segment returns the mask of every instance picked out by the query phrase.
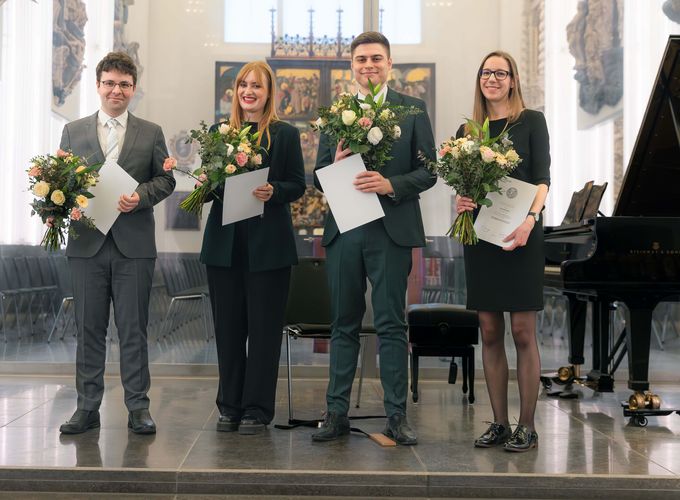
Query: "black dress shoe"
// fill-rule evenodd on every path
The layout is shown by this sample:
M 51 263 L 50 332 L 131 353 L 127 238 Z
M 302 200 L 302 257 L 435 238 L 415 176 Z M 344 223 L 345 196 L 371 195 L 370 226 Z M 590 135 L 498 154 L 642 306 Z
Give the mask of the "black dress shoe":
M 479 438 L 474 441 L 474 446 L 477 447 L 487 448 L 505 444 L 508 440 L 510 438 L 511 432 L 509 427 L 498 423 L 492 422 L 487 430 Z
M 328 412 L 325 417 L 322 425 L 316 433 L 312 434 L 312 440 L 315 441 L 323 442 L 335 440 L 343 436 L 349 435 L 350 431 L 350 426 L 348 417 L 345 415 L 340 415 L 334 412 Z
M 417 444 L 417 436 L 414 430 L 410 427 L 404 414 L 396 414 L 389 417 L 383 434 L 392 439 L 401 445 L 413 445 Z
M 98 428 L 100 427 L 100 415 L 98 410 L 91 411 L 78 409 L 75 412 L 69 420 L 60 426 L 60 432 L 64 434 L 78 434 L 86 432 L 88 430 Z
M 152 434 L 156 433 L 156 425 L 151 416 L 148 409 L 144 408 L 142 409 L 133 410 L 129 412 L 128 422 L 128 426 L 135 434 Z
M 220 432 L 233 432 L 238 430 L 239 424 L 242 418 L 230 415 L 221 414 L 216 425 L 216 430 Z
M 241 419 L 238 426 L 238 430 L 239 434 L 244 435 L 252 435 L 265 431 L 266 425 L 259 418 L 254 415 L 246 413 Z
M 504 449 L 511 452 L 525 452 L 538 446 L 538 434 L 534 431 L 530 431 L 526 425 L 518 425 L 517 427 L 505 444 Z

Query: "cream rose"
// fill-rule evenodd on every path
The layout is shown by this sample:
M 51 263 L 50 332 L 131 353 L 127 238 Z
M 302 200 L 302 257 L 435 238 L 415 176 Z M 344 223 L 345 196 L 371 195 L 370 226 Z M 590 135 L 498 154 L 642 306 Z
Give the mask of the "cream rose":
M 228 164 L 225 168 L 225 173 L 229 174 L 229 175 L 233 174 L 236 170 L 238 168 L 232 164 Z
M 40 197 L 44 197 L 48 194 L 50 190 L 50 184 L 44 181 L 40 181 L 35 184 L 33 188 L 33 192 L 36 196 Z
M 223 123 L 219 126 L 218 130 L 220 134 L 224 135 L 228 134 L 231 128 L 229 124 L 225 123 Z
M 348 126 L 352 125 L 355 121 L 357 117 L 355 112 L 351 110 L 344 110 L 342 113 L 342 120 L 345 125 Z
M 395 125 L 393 131 L 393 135 L 395 139 L 399 139 L 401 136 L 401 128 L 397 125 Z
M 227 144 L 227 156 L 231 156 L 233 154 L 234 150 L 234 146 L 231 144 Z
M 60 190 L 54 190 L 50 196 L 50 200 L 57 205 L 62 206 L 65 201 L 65 197 L 64 193 Z
M 507 165 L 508 162 L 506 157 L 501 153 L 496 153 L 495 156 L 495 160 L 497 164 L 503 166 Z
M 369 131 L 367 135 L 367 139 L 372 145 L 376 145 L 381 141 L 383 137 L 383 133 L 379 127 L 374 127 L 369 130 Z
M 514 149 L 510 149 L 505 155 L 506 159 L 512 163 L 516 162 L 520 159 L 518 154 L 517 153 Z
M 486 146 L 481 146 L 479 150 L 481 158 L 485 163 L 489 163 L 493 161 L 496 157 L 496 153 L 490 148 Z
M 393 113 L 392 111 L 388 109 L 385 109 L 381 112 L 380 117 L 383 119 L 388 120 L 386 119 L 390 119 L 393 117 Z

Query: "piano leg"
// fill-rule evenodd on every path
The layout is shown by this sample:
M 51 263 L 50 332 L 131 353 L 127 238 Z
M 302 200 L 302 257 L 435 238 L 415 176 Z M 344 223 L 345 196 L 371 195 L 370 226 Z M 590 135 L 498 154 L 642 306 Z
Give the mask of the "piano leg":
M 575 296 L 570 294 L 566 294 L 569 304 L 569 323 L 570 327 L 569 334 L 569 348 L 570 352 L 569 359 L 569 363 L 576 365 L 583 365 L 585 361 L 584 356 L 585 333 L 586 327 L 587 301 L 580 300 Z
M 592 322 L 593 332 L 593 368 L 587 377 L 591 387 L 600 392 L 613 392 L 614 380 L 612 376 L 609 372 L 609 337 L 610 311 L 611 307 L 609 302 L 596 299 L 593 303 L 592 313 L 593 312 Z
M 651 331 L 652 313 L 656 303 L 628 303 L 631 324 L 628 330 L 627 341 L 627 347 L 629 374 L 628 388 L 637 391 L 645 391 L 649 389 L 649 382 L 648 378 Z

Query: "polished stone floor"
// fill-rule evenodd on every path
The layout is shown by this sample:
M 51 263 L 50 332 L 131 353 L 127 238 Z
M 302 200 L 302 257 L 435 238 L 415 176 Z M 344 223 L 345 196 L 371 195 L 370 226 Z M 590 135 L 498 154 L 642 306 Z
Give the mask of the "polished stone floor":
M 256 495 L 376 497 L 563 498 L 680 498 L 680 415 L 650 417 L 648 427 L 633 427 L 623 415 L 619 401 L 627 397 L 627 391 L 599 395 L 583 388 L 578 399 L 554 399 L 542 393 L 537 410 L 538 449 L 524 454 L 512 454 L 499 449 L 474 449 L 471 441 L 485 429 L 491 414 L 483 382 L 477 379 L 475 404 L 468 404 L 459 386 L 431 380 L 421 382 L 419 404 L 409 403 L 409 418 L 419 432 L 419 445 L 412 447 L 383 448 L 359 433 L 334 443 L 313 443 L 310 438 L 313 429 L 302 427 L 291 430 L 267 429 L 263 435 L 251 436 L 215 432 L 215 379 L 211 377 L 154 377 L 150 394 L 152 413 L 159 427 L 156 436 L 139 436 L 128 432 L 119 377 L 107 377 L 101 429 L 74 436 L 59 435 L 58 426 L 73 413 L 76 392 L 71 376 L 1 376 L 0 381 L 0 491 L 77 492 L 67 498 L 105 498 L 115 493 L 133 494 L 133 498 L 204 498 L 196 495 Z M 295 418 L 317 418 L 323 408 L 325 381 L 320 379 L 294 380 Z M 381 415 L 381 392 L 378 379 L 366 379 L 360 409 L 353 410 L 354 415 Z M 659 384 L 654 388 L 663 398 L 665 406 L 680 408 L 680 386 Z M 280 379 L 276 423 L 284 424 L 288 421 L 286 380 Z M 354 420 L 354 425 L 369 433 L 382 431 L 385 419 Z M 511 416 L 518 415 L 517 387 L 511 382 L 510 395 Z M 35 494 L 0 498 L 48 498 Z

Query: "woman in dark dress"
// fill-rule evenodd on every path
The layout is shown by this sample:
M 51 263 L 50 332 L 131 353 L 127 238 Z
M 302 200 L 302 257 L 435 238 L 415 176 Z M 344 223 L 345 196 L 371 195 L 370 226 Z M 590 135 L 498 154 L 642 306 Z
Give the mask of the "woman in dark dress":
M 284 314 L 288 293 L 291 265 L 298 263 L 289 203 L 301 197 L 305 189 L 304 167 L 298 129 L 278 119 L 274 103 L 275 81 L 271 68 L 264 62 L 256 61 L 245 65 L 236 77 L 230 125 L 239 129 L 246 124 L 252 125 L 251 132 L 260 131 L 258 140 L 266 150 L 263 154 L 263 167 L 270 167 L 267 183 L 255 189 L 252 194 L 264 203 L 264 215 L 222 226 L 222 204 L 218 198 L 214 200 L 206 225 L 200 259 L 206 266 L 214 321 L 219 370 L 219 384 L 216 402 L 220 413 L 217 430 L 253 434 L 263 431 L 273 418 Z
M 477 78 L 473 119 L 481 124 L 488 117 L 492 136 L 497 136 L 507 128 L 514 147 L 522 161 L 509 176 L 537 185 L 538 190 L 525 220 L 504 239 L 508 246 L 502 248 L 481 240 L 477 245 L 465 247 L 465 264 L 467 288 L 467 308 L 478 311 L 483 345 L 482 357 L 486 382 L 495 420 L 485 433 L 474 442 L 476 447 L 489 447 L 503 445 L 507 451 L 525 451 L 537 447 L 538 437 L 534 427 L 534 417 L 539 388 L 540 360 L 536 337 L 536 312 L 543 308 L 543 286 L 544 264 L 541 216 L 550 181 L 549 169 L 550 163 L 548 131 L 543 113 L 525 108 L 516 64 L 513 58 L 505 52 L 495 51 L 485 57 L 480 65 Z M 510 313 L 512 334 L 517 352 L 517 375 L 520 397 L 520 417 L 515 431 L 511 434 L 508 413 L 508 365 L 504 342 L 505 323 L 503 314 L 506 310 Z M 456 196 L 456 212 L 460 213 L 478 209 L 470 198 Z M 458 135 L 465 133 L 462 127 Z

